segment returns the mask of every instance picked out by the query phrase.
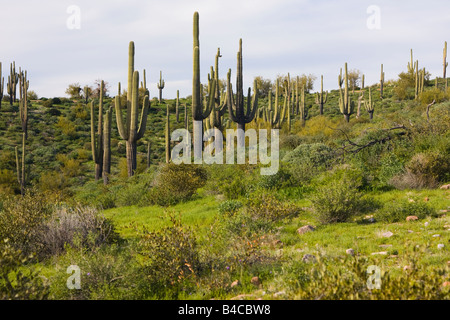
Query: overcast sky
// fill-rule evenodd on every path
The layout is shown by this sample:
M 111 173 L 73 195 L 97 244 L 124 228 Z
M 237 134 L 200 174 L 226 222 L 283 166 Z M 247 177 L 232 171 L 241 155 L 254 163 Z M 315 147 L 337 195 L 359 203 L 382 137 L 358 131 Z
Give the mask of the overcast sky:
M 10 62 L 16 61 L 16 66 L 27 70 L 30 86 L 40 97 L 65 96 L 65 90 L 69 84 L 78 82 L 81 86 L 92 85 L 96 79 L 103 79 L 111 85 L 111 95 L 115 95 L 118 81 L 124 89 L 127 78 L 128 42 L 134 40 L 136 49 L 135 64 L 136 70 L 146 69 L 148 86 L 151 97 L 157 96 L 157 83 L 161 69 L 165 81 L 164 98 L 174 98 L 178 89 L 182 97 L 192 94 L 192 33 L 193 13 L 198 10 L 200 17 L 200 52 L 202 81 L 205 82 L 209 68 L 213 63 L 217 48 L 221 48 L 220 78 L 225 78 L 227 70 L 231 67 L 233 83 L 235 81 L 236 61 L 239 39 L 243 39 L 244 86 L 249 87 L 256 75 L 274 80 L 278 74 L 313 74 L 318 78 L 313 89 L 320 89 L 320 74 L 324 75 L 324 89 L 336 89 L 339 70 L 348 61 L 348 69 L 359 69 L 366 76 L 366 86 L 379 81 L 381 63 L 383 63 L 387 80 L 396 78 L 399 73 L 405 70 L 410 57 L 410 48 L 414 50 L 414 60 L 419 59 L 419 67 L 426 67 L 433 77 L 442 75 L 442 53 L 444 42 L 450 39 L 450 0 L 409 1 L 355 0 L 342 1 L 320 0 L 198 0 L 194 1 L 182 0 L 68 0 L 21 0 L 13 1 L 1 0 L 0 28 L 2 37 L 0 60 L 3 64 L 3 76 L 7 78 Z M 79 8 L 79 29 L 72 27 L 77 26 L 76 11 L 70 10 L 72 5 Z

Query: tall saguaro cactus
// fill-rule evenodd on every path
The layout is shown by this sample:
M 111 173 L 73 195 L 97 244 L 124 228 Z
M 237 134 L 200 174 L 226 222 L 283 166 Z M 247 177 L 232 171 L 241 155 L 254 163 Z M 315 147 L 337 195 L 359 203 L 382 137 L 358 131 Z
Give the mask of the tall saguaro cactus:
M 15 62 L 14 62 L 10 64 L 10 74 L 8 77 L 7 90 L 8 94 L 10 97 L 10 105 L 13 105 L 13 102 L 16 102 L 16 89 L 19 78 L 19 76 L 16 72 L 15 69 Z
M 16 165 L 17 176 L 18 182 L 20 186 L 22 197 L 25 193 L 25 187 L 26 183 L 25 170 L 25 145 L 26 135 L 24 132 L 22 135 L 22 148 L 21 161 L 19 161 L 19 157 L 18 148 L 17 146 L 15 147 Z
M 98 113 L 98 119 L 97 136 L 95 133 L 95 127 L 94 104 L 93 100 L 90 103 L 91 129 L 91 142 L 92 154 L 93 160 L 95 164 L 95 180 L 99 180 L 102 175 L 103 171 L 104 146 L 103 123 L 103 98 L 104 80 L 101 81 L 100 90 L 99 102 Z
M 447 83 L 446 71 L 448 64 L 447 60 L 446 62 L 447 54 L 447 42 L 445 41 L 443 52 L 443 77 L 445 81 L 445 88 L 447 91 L 448 81 Z
M 219 58 L 222 57 L 220 53 L 220 48 L 218 48 L 217 53 L 215 57 L 215 68 L 211 71 L 211 75 L 215 80 L 215 94 L 214 98 L 215 102 L 210 115 L 210 123 L 211 127 L 221 130 L 223 129 L 222 124 L 222 119 L 227 109 L 227 102 L 226 95 L 221 95 L 219 84 Z
M 112 112 L 112 107 L 109 107 L 105 115 L 103 131 L 103 169 L 102 174 L 105 186 L 109 181 L 109 177 L 111 170 L 111 134 Z
M 253 96 L 251 96 L 251 88 L 248 89 L 247 104 L 247 109 L 245 110 L 243 83 L 242 45 L 242 38 L 239 41 L 239 50 L 237 54 L 236 98 L 235 100 L 232 92 L 231 79 L 230 81 L 231 74 L 230 70 L 227 76 L 227 102 L 230 119 L 238 124 L 238 130 L 237 134 L 238 138 L 238 146 L 245 147 L 245 124 L 252 121 L 258 107 L 258 93 L 256 80 L 254 81 Z
M 316 105 L 317 103 L 319 105 L 319 109 L 320 115 L 323 115 L 324 109 L 323 111 L 324 105 L 327 101 L 327 96 L 328 92 L 326 91 L 324 97 L 323 88 L 323 75 L 321 75 L 321 88 L 320 92 L 316 93 Z
M 199 16 L 198 12 L 195 12 L 193 18 L 193 81 L 192 104 L 193 127 L 194 157 L 194 163 L 201 163 L 202 156 L 201 152 L 203 147 L 203 120 L 207 118 L 210 114 L 215 102 L 216 79 L 213 77 L 209 79 L 208 90 L 208 96 L 204 98 L 206 99 L 205 106 L 203 105 L 201 96 L 200 69 L 200 58 L 199 35 Z
M 385 74 L 383 70 L 383 64 L 381 64 L 381 68 L 380 81 L 380 98 L 383 99 L 383 94 L 385 78 Z
M 126 121 L 123 120 L 120 103 L 120 92 L 115 98 L 115 109 L 117 125 L 120 137 L 124 140 L 126 140 L 126 152 L 128 176 L 133 176 L 137 165 L 136 157 L 137 153 L 137 141 L 143 137 L 146 127 L 148 111 L 150 104 L 148 95 L 145 95 L 142 109 L 140 123 L 138 117 L 138 110 L 139 94 L 138 90 L 139 82 L 139 72 L 134 70 L 134 55 L 135 49 L 133 40 L 129 45 L 128 79 L 127 104 Z
M 3 99 L 4 83 L 4 77 L 2 75 L 2 64 L 0 61 L 0 109 L 1 107 L 1 103 Z
M 169 163 L 171 159 L 171 155 L 170 136 L 170 116 L 169 105 L 167 105 L 166 110 L 166 116 L 165 135 L 165 157 L 166 163 Z
M 349 122 L 350 115 L 353 113 L 354 109 L 354 103 L 351 99 L 348 91 L 348 78 L 347 63 L 345 63 L 345 71 L 344 80 L 340 74 L 339 76 L 339 83 L 342 84 L 342 80 L 344 82 L 345 86 L 344 90 L 343 92 L 342 85 L 341 86 L 340 84 L 339 91 L 339 102 L 340 112 L 343 114 L 346 121 Z
M 159 103 L 163 102 L 162 101 L 162 90 L 163 90 L 165 86 L 165 82 L 162 77 L 162 71 L 160 71 L 160 78 L 158 84 L 157 82 L 157 87 L 159 91 Z
M 372 100 L 371 87 L 369 87 L 369 94 L 368 101 L 364 100 L 364 104 L 365 108 L 369 114 L 370 120 L 374 119 L 373 118 L 374 108 L 374 102 Z
M 27 79 L 27 72 L 20 71 L 19 74 L 19 94 L 20 98 L 19 103 L 19 114 L 21 122 L 22 130 L 25 135 L 25 138 L 27 138 L 27 134 L 28 114 L 28 105 L 27 94 L 29 86 L 29 82 Z

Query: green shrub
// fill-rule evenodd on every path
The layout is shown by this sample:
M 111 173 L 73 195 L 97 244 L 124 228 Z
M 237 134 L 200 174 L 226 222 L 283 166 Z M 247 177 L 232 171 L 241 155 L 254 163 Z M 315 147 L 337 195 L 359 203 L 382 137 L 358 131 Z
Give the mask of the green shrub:
M 402 199 L 404 200 L 400 200 L 387 203 L 379 210 L 377 211 L 375 216 L 377 220 L 389 223 L 405 221 L 406 217 L 411 216 L 416 216 L 420 219 L 424 219 L 428 216 L 436 216 L 436 211 L 424 202 L 409 201 Z
M 222 202 L 221 202 L 218 207 L 218 210 L 221 215 L 232 215 L 239 211 L 243 206 L 243 204 L 241 201 L 235 200 L 227 200 Z
M 9 197 L 3 201 L 3 209 L 0 213 L 0 242 L 8 238 L 10 243 L 15 249 L 19 249 L 28 254 L 39 251 L 42 247 L 38 240 L 43 231 L 43 223 L 51 214 L 51 206 L 47 201 L 45 195 L 38 193 L 34 194 L 30 190 L 22 197 L 18 196 L 14 197 Z
M 208 180 L 204 189 L 206 189 L 213 193 L 222 193 L 228 200 L 237 199 L 249 193 L 254 187 L 255 180 L 253 175 L 255 167 L 250 165 L 240 165 L 235 164 L 231 165 L 210 165 L 207 167 L 208 173 Z
M 151 293 L 158 298 L 164 298 L 175 299 L 185 290 L 194 285 L 194 281 L 199 271 L 199 255 L 195 236 L 192 230 L 188 227 L 182 225 L 180 217 L 176 217 L 173 213 L 169 212 L 167 217 L 170 222 L 170 225 L 154 232 L 144 230 L 140 239 L 138 252 L 143 258 L 143 270 L 149 285 Z
M 362 186 L 362 177 L 354 170 L 347 168 L 330 172 L 317 188 L 310 198 L 313 206 L 314 214 L 319 222 L 323 224 L 341 222 L 345 222 L 362 211 L 359 188 Z
M 290 186 L 292 183 L 291 177 L 291 173 L 288 169 L 286 165 L 281 164 L 278 171 L 274 174 L 270 175 L 261 175 L 257 184 L 257 187 L 260 187 L 266 189 L 280 189 L 284 187 Z
M 11 241 L 7 240 L 2 240 L 0 243 L 0 300 L 40 300 L 47 299 L 49 294 L 49 288 L 43 281 L 38 271 L 33 267 L 28 264 L 33 258 L 25 254 L 20 250 L 16 249 L 11 245 Z
M 111 300 L 142 299 L 146 299 L 145 285 L 140 269 L 130 250 L 126 247 L 121 247 L 114 244 L 90 249 L 84 249 L 74 248 L 67 246 L 64 254 L 59 257 L 55 274 L 51 277 L 50 298 L 57 300 Z M 66 273 L 69 266 L 78 266 L 80 271 L 80 289 L 69 289 L 66 284 L 70 274 Z
M 250 195 L 246 205 L 247 207 L 247 211 L 250 215 L 256 219 L 269 221 L 272 222 L 277 222 L 288 218 L 292 218 L 299 213 L 299 208 L 293 204 L 281 201 L 270 191 L 265 191 L 257 190 Z
M 162 165 L 159 172 L 157 174 L 154 182 L 155 186 L 149 191 L 148 198 L 150 203 L 165 206 L 172 205 L 182 201 L 190 200 L 197 190 L 197 189 L 205 185 L 207 177 L 206 171 L 203 167 L 196 165 L 182 164 L 178 165 L 171 163 Z

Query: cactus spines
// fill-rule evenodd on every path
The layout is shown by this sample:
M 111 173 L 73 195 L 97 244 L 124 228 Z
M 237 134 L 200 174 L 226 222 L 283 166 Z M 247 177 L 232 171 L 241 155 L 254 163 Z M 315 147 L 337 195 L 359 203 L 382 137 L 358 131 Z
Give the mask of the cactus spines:
M 373 118 L 374 108 L 374 102 L 372 100 L 371 89 L 369 86 L 369 94 L 368 101 L 364 100 L 364 104 L 365 108 L 369 114 L 370 120 L 374 119 Z
M 136 144 L 138 140 L 142 138 L 145 133 L 148 113 L 148 111 L 150 104 L 148 95 L 145 95 L 142 108 L 140 121 L 138 124 L 138 96 L 139 76 L 139 72 L 134 70 L 134 44 L 131 40 L 129 47 L 128 79 L 127 104 L 127 111 L 126 120 L 124 123 L 120 104 L 120 95 L 115 95 L 115 109 L 117 125 L 120 137 L 124 140 L 126 140 L 126 152 L 128 176 L 131 177 L 134 173 L 136 169 Z
M 251 96 L 251 88 L 248 89 L 247 104 L 247 108 L 245 111 L 244 102 L 243 79 L 242 50 L 242 39 L 239 40 L 239 50 L 237 54 L 236 98 L 235 100 L 233 97 L 231 83 L 230 79 L 231 75 L 231 69 L 227 76 L 227 90 L 228 108 L 230 119 L 238 124 L 238 146 L 243 147 L 245 146 L 245 124 L 252 121 L 258 107 L 258 93 L 256 80 L 254 81 L 253 96 Z M 241 133 L 239 129 L 243 130 Z
M 159 91 L 159 103 L 163 102 L 162 101 L 162 90 L 164 89 L 165 85 L 165 83 L 162 77 L 162 71 L 160 71 L 160 78 L 158 84 L 157 82 L 157 87 Z
M 105 185 L 108 184 L 111 166 L 111 133 L 112 111 L 112 107 L 109 107 L 106 112 L 105 117 L 103 131 L 103 172 L 102 170 L 103 181 Z
M 24 132 L 22 135 L 22 150 L 21 161 L 19 161 L 18 147 L 17 146 L 15 147 L 16 165 L 17 176 L 18 182 L 20 186 L 22 197 L 25 193 L 25 187 L 26 183 L 25 170 L 25 144 L 26 136 Z
M 28 114 L 28 106 L 27 93 L 29 86 L 29 82 L 27 79 L 27 72 L 20 71 L 19 74 L 19 94 L 20 98 L 19 103 L 19 115 L 21 122 L 22 130 L 25 134 L 25 138 L 27 138 L 27 134 Z
M 320 92 L 316 93 L 316 104 L 320 105 L 319 106 L 319 109 L 320 115 L 323 115 L 324 110 L 323 109 L 324 105 L 327 101 L 327 96 L 328 92 L 326 91 L 324 97 L 323 88 L 323 75 L 321 75 L 321 88 Z M 339 82 L 342 86 L 341 79 L 341 78 L 339 78 Z M 341 72 L 342 74 L 342 70 L 341 68 Z
M 345 75 L 343 80 L 341 75 L 339 75 L 339 83 L 340 83 L 344 82 L 345 86 L 343 92 L 342 85 L 339 88 L 339 102 L 340 112 L 343 114 L 346 121 L 349 122 L 350 115 L 353 114 L 354 108 L 354 103 L 351 99 L 349 95 L 348 84 L 348 78 L 347 63 L 345 63 Z

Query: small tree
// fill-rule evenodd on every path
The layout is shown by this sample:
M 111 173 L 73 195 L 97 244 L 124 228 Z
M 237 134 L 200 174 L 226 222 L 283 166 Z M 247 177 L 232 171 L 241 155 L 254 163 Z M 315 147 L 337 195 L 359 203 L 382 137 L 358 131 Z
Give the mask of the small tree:
M 69 94 L 70 99 L 80 99 L 81 97 L 81 92 L 82 90 L 79 83 L 74 83 L 69 85 L 65 92 L 68 96 Z
M 348 76 L 349 84 L 352 89 L 352 93 L 353 91 L 354 93 L 355 87 L 359 87 L 360 84 L 361 74 L 360 70 L 356 69 L 355 69 L 348 71 Z

